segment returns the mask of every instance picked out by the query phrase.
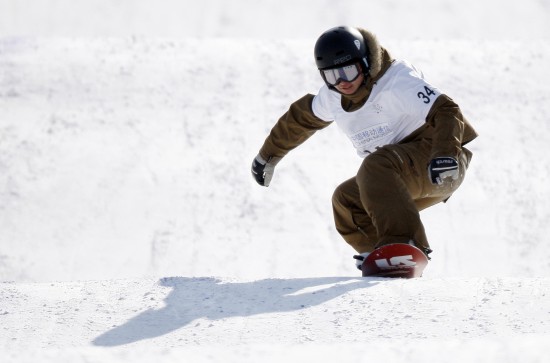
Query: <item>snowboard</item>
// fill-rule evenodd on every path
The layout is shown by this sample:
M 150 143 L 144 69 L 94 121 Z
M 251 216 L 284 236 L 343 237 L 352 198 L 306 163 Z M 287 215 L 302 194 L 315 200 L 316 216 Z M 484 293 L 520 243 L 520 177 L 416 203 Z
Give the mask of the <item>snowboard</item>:
M 413 278 L 422 276 L 422 273 L 428 263 L 428 258 L 421 250 L 414 246 L 407 244 L 398 243 L 386 245 L 376 249 L 366 257 L 361 267 L 363 277 L 381 277 L 404 278 Z

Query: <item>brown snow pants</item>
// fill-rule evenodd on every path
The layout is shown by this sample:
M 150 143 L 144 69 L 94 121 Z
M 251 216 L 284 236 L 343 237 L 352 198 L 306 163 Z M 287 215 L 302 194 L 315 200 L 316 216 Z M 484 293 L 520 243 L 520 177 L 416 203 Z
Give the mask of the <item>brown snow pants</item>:
M 443 185 L 433 185 L 428 177 L 427 166 L 430 162 L 431 144 L 429 140 L 423 139 L 402 144 L 386 145 L 364 159 L 356 176 L 344 182 L 335 189 L 332 201 L 336 228 L 346 242 L 359 253 L 370 252 L 375 248 L 390 243 L 406 243 L 411 240 L 421 249 L 428 249 L 429 245 L 423 225 L 418 212 L 437 203 L 447 200 L 463 181 L 472 153 L 464 147 L 459 158 L 459 179 L 451 181 L 447 179 Z

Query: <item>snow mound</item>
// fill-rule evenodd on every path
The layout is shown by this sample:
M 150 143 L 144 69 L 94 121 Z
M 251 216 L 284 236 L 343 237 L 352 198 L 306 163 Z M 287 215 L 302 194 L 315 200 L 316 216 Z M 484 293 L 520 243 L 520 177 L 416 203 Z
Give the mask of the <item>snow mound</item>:
M 8 362 L 39 357 L 45 362 L 65 362 L 127 360 L 145 362 L 154 357 L 161 362 L 180 356 L 197 358 L 199 362 L 218 362 L 221 354 L 232 362 L 242 359 L 247 363 L 264 356 L 269 363 L 285 357 L 298 361 L 297 357 L 334 357 L 338 354 L 349 359 L 358 355 L 374 358 L 391 357 L 392 363 L 445 356 L 447 362 L 462 362 L 477 356 L 477 360 L 539 362 L 546 354 L 541 343 L 549 337 L 550 279 L 546 278 L 399 279 L 333 277 L 244 280 L 203 277 L 171 277 L 158 280 L 128 280 L 38 283 L 1 284 L 0 317 L 3 326 L 10 329 L 2 334 L 6 344 L 3 348 Z

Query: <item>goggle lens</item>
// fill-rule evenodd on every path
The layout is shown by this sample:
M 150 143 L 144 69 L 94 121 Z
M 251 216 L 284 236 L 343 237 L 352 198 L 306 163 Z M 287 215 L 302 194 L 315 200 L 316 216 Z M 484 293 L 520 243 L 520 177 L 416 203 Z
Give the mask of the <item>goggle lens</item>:
M 323 76 L 327 83 L 334 86 L 342 81 L 351 82 L 355 80 L 360 75 L 360 71 L 357 64 L 352 64 L 344 67 L 322 70 Z

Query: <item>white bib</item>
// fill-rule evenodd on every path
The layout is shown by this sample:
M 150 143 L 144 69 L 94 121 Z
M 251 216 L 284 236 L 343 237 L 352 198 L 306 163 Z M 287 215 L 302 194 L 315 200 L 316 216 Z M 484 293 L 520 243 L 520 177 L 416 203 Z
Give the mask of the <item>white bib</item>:
M 341 94 L 331 90 L 325 85 L 314 98 L 312 105 L 313 113 L 319 118 L 327 122 L 334 121 L 348 137 L 356 149 L 359 156 L 365 157 L 381 146 L 397 143 L 424 124 L 428 113 L 435 100 L 441 93 L 438 89 L 432 86 L 424 80 L 422 73 L 406 61 L 394 61 L 390 67 L 374 86 L 366 103 L 358 110 L 351 112 L 346 112 L 341 105 Z

